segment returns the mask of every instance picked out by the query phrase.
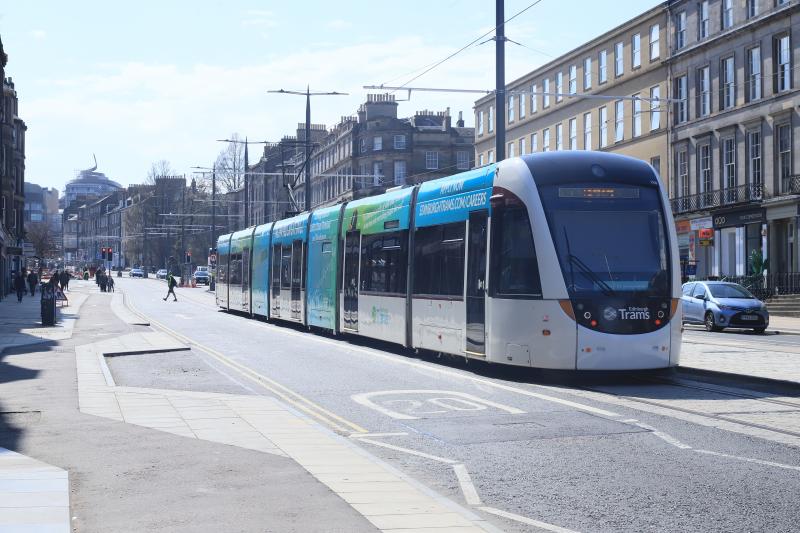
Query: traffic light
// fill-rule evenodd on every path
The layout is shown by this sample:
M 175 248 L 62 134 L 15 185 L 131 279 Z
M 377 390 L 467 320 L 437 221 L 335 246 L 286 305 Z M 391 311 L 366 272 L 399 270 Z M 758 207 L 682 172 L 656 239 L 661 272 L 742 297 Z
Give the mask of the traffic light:
M 187 251 L 185 255 L 185 262 L 186 264 L 190 264 L 191 262 L 191 252 L 189 251 Z

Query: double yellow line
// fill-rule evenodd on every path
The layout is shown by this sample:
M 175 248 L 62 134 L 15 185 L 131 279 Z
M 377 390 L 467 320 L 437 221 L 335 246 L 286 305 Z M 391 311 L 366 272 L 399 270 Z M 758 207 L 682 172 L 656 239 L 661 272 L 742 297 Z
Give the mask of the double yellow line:
M 316 403 L 283 385 L 234 360 L 214 349 L 204 345 L 172 329 L 160 322 L 150 317 L 146 317 L 135 308 L 128 298 L 124 299 L 131 311 L 148 319 L 151 324 L 187 344 L 198 348 L 222 364 L 248 379 L 263 387 L 288 404 L 317 420 L 339 433 L 345 435 L 350 435 L 354 433 L 369 433 L 366 429 L 328 410 Z

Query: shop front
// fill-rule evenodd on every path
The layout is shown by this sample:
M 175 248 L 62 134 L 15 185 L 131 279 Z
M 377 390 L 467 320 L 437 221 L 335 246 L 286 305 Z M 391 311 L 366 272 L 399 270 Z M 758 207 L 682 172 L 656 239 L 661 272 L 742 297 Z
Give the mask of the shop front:
M 797 203 L 769 206 L 766 211 L 766 216 L 768 224 L 770 267 L 770 273 L 789 273 L 798 271 L 798 253 L 796 239 L 796 235 L 800 218 Z
M 712 269 L 712 275 L 721 277 L 730 276 L 741 276 L 750 274 L 750 258 L 755 250 L 760 250 L 766 259 L 767 230 L 765 209 L 759 207 L 739 210 L 720 211 L 712 214 L 714 237 L 713 253 L 714 265 Z

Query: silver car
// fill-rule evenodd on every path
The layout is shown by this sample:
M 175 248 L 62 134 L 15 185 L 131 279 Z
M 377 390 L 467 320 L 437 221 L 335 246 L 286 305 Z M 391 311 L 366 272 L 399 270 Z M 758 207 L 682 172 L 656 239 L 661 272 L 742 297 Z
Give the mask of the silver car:
M 752 329 L 758 333 L 763 333 L 769 325 L 769 315 L 765 304 L 759 300 L 746 289 L 740 285 L 733 283 L 713 281 L 688 282 L 682 286 L 682 303 L 683 319 L 685 323 L 703 324 L 708 331 L 720 331 L 726 328 L 733 328 Z

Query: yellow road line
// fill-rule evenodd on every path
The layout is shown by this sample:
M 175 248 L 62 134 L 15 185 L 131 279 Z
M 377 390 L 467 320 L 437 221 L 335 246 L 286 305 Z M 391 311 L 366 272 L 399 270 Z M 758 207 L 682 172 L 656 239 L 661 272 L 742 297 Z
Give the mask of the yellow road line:
M 300 394 L 211 348 L 172 329 L 151 317 L 147 317 L 151 324 L 179 339 L 187 344 L 195 346 L 223 364 L 262 386 L 294 407 L 321 421 L 335 430 L 343 434 L 360 433 L 369 433 L 368 430 L 326 409 Z M 133 312 L 142 315 L 127 298 L 126 301 Z

